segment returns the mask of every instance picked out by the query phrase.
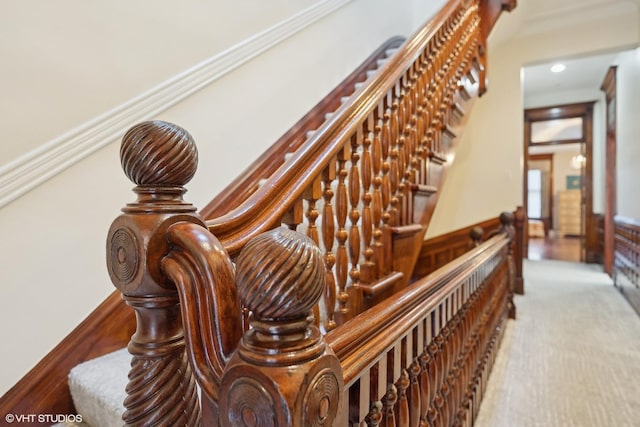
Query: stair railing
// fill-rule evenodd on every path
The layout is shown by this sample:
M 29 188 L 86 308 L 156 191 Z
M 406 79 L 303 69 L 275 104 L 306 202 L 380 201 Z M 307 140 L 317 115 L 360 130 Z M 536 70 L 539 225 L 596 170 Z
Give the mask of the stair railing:
M 197 153 L 193 139 L 185 130 L 164 122 L 146 122 L 131 129 L 123 139 L 121 158 L 124 171 L 135 184 L 136 201 L 127 205 L 109 230 L 107 260 L 110 277 L 136 314 L 137 329 L 129 344 L 132 360 L 124 416 L 127 425 L 277 425 L 284 426 L 377 424 L 383 417 L 388 425 L 403 425 L 463 423 L 474 416 L 513 292 L 512 243 L 514 239 L 513 214 L 501 215 L 502 228 L 496 236 L 426 278 L 323 335 L 313 322 L 313 309 L 325 291 L 326 269 L 323 253 L 312 239 L 281 226 L 250 239 L 234 261 L 188 202 L 183 201 L 184 187 L 196 171 Z M 242 307 L 248 310 L 250 327 L 242 333 Z M 199 400 L 196 390 L 196 379 L 203 394 Z
M 207 226 L 233 258 L 247 241 L 258 234 L 283 224 L 306 234 L 322 248 L 326 267 L 326 288 L 316 314 L 322 329 L 328 331 L 406 285 L 413 269 L 425 228 L 435 204 L 435 194 L 469 104 L 477 93 L 482 60 L 478 50 L 481 41 L 479 0 L 452 0 L 401 48 L 367 85 L 362 87 L 344 104 L 252 194 L 239 206 L 225 215 L 207 219 Z

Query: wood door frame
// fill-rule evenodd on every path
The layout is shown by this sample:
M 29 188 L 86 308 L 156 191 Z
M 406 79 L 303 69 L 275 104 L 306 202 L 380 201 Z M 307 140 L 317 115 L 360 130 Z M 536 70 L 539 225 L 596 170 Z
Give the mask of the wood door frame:
M 548 204 L 549 208 L 549 222 L 545 224 L 545 235 L 547 231 L 553 228 L 554 223 L 553 218 L 554 206 L 553 202 L 554 176 L 553 177 L 554 169 L 553 154 L 536 154 L 532 155 L 529 155 L 529 161 L 550 161 L 550 168 L 549 185 L 550 187 Z
M 615 244 L 615 225 L 614 220 L 617 210 L 616 154 L 617 150 L 616 127 L 617 117 L 616 112 L 617 108 L 616 101 L 616 66 L 610 66 L 601 85 L 601 89 L 605 94 L 605 103 L 606 119 L 605 123 L 606 135 L 605 162 L 605 201 L 604 224 L 604 271 L 612 277 L 613 271 Z
M 585 231 L 584 242 L 584 250 L 581 255 L 581 261 L 594 262 L 597 258 L 597 252 L 598 240 L 596 226 L 596 219 L 593 213 L 593 109 L 596 101 L 577 103 L 534 108 L 524 110 L 523 167 L 523 206 L 526 214 L 528 206 L 527 201 L 528 181 L 527 177 L 529 166 L 529 146 L 537 146 L 579 142 L 585 144 L 585 153 L 586 161 L 583 173 L 584 191 L 583 195 L 584 201 L 584 227 Z M 553 141 L 545 143 L 539 143 L 531 144 L 531 124 L 534 122 L 555 119 L 582 117 L 583 126 L 583 140 Z M 524 227 L 524 254 L 528 256 L 528 238 L 527 227 Z

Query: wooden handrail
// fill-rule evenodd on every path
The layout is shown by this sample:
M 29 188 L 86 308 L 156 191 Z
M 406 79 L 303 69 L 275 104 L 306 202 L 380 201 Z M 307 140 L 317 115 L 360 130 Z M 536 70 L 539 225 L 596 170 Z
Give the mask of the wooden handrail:
M 395 88 L 415 62 L 424 52 L 429 43 L 436 45 L 442 44 L 447 22 L 464 3 L 476 3 L 465 0 L 454 0 L 447 3 L 438 14 L 410 38 L 371 81 L 368 85 L 362 87 L 325 122 L 309 140 L 298 150 L 268 179 L 266 183 L 235 209 L 221 217 L 208 219 L 207 224 L 211 232 L 218 237 L 232 257 L 253 236 L 279 225 L 282 218 L 296 201 L 300 199 L 313 182 L 345 146 L 361 127 L 363 122 L 374 112 L 384 98 Z
M 236 208 L 261 186 L 261 181 L 271 176 L 285 161 L 287 154 L 296 151 L 307 139 L 308 132 L 313 132 L 325 122 L 328 114 L 332 114 L 341 104 L 341 98 L 353 95 L 355 91 L 355 85 L 363 82 L 368 78 L 367 73 L 378 69 L 378 61 L 385 58 L 388 50 L 397 49 L 406 39 L 397 35 L 385 42 L 356 69 L 318 103 L 246 169 L 207 204 L 199 213 L 205 218 L 216 218 Z
M 342 418 L 336 405 L 343 388 L 340 360 L 310 320 L 311 305 L 322 296 L 325 306 L 336 305 L 335 316 L 329 322 L 348 324 L 350 298 L 360 310 L 365 307 L 360 281 L 373 293 L 411 272 L 399 268 L 397 244 L 411 249 L 420 239 L 433 202 L 446 162 L 446 157 L 459 133 L 469 102 L 479 92 L 484 69 L 482 21 L 508 2 L 501 0 L 450 0 L 431 22 L 424 26 L 372 80 L 370 85 L 363 86 L 327 122 L 267 179 L 266 183 L 229 213 L 205 222 L 183 198 L 184 186 L 194 174 L 197 154 L 190 135 L 179 127 L 160 122 L 140 124 L 126 134 L 121 152 L 125 172 L 136 185 L 137 201 L 126 206 L 108 234 L 108 266 L 112 280 L 136 314 L 138 328 L 129 345 L 133 358 L 126 419 L 131 424 L 150 422 L 166 416 L 165 422 L 183 424 L 198 423 L 201 416 L 192 368 L 203 361 L 209 362 L 215 386 L 203 389 L 204 421 L 217 417 L 218 385 L 224 388 L 220 394 L 227 400 L 238 383 L 248 384 L 246 361 L 264 365 L 257 355 L 265 355 L 276 373 L 269 382 L 292 372 L 287 363 L 297 363 L 297 384 L 309 386 L 304 376 L 312 372 L 318 388 L 329 387 L 330 395 L 317 395 L 315 388 L 304 389 L 305 405 L 291 406 L 296 420 L 315 415 Z M 323 252 L 310 254 L 314 280 L 296 280 L 290 288 L 281 288 L 279 276 L 269 277 L 272 301 L 280 303 L 284 294 L 297 298 L 274 314 L 270 303 L 266 310 L 259 300 L 264 293 L 251 288 L 251 268 L 254 258 L 248 254 L 248 280 L 239 299 L 254 314 L 252 331 L 247 332 L 237 349 L 234 344 L 242 314 L 233 315 L 233 330 L 227 333 L 203 324 L 194 311 L 180 312 L 193 285 L 221 292 L 210 280 L 212 271 L 220 272 L 230 299 L 203 298 L 195 303 L 214 305 L 226 301 L 214 311 L 220 326 L 226 324 L 225 316 L 239 306 L 229 285 L 235 277 L 230 259 L 236 259 L 249 240 L 284 223 L 293 229 L 302 223 L 302 216 L 307 215 L 306 232 L 313 242 L 324 244 Z M 105 347 L 100 334 L 89 352 L 62 361 L 71 352 L 69 345 L 94 333 L 84 324 L 48 358 L 4 397 L 1 407 L 8 412 L 72 412 L 68 395 L 58 399 L 43 397 L 43 404 L 35 404 L 23 393 L 67 375 L 69 364 L 98 355 L 131 330 L 131 319 L 111 297 L 96 319 L 118 312 L 116 322 L 110 322 Z M 507 295 L 502 291 L 492 298 L 485 292 L 470 299 L 483 305 L 464 306 L 457 296 L 441 310 L 461 322 L 468 311 L 473 321 L 488 325 L 476 337 L 485 356 Z M 442 383 L 442 394 L 433 406 L 438 415 L 446 413 L 442 402 L 451 396 L 448 384 Z M 456 274 L 475 271 L 471 261 L 466 270 L 443 271 L 439 279 L 457 283 Z M 280 254 L 275 258 L 287 273 L 307 270 L 289 269 L 290 257 Z M 212 342 L 198 344 L 186 334 L 199 333 Z M 299 395 L 290 387 L 283 398 L 290 405 Z M 157 401 L 145 400 L 147 390 L 153 388 Z M 322 216 L 314 206 L 317 200 L 325 200 Z M 201 382 L 210 374 L 206 369 L 196 372 Z M 432 296 L 451 288 L 434 286 Z M 339 326 L 327 338 L 338 337 L 338 330 L 352 334 Z M 216 268 L 218 256 L 225 261 L 223 271 Z M 457 318 L 452 307 L 457 303 L 463 311 Z M 193 231 L 191 239 L 183 239 L 184 229 Z M 482 289 L 504 289 L 499 282 Z M 338 351 L 345 352 L 340 340 L 335 338 Z M 322 217 L 321 234 L 314 222 Z M 273 260 L 266 260 L 263 268 L 266 273 Z M 150 144 L 161 144 L 160 155 Z M 247 294 L 255 296 L 254 302 L 244 300 Z M 302 253 L 315 245 L 306 242 Z M 286 239 L 297 246 L 298 237 Z M 446 345 L 448 332 L 439 338 Z M 383 402 L 391 409 L 392 398 Z M 314 297 L 298 298 L 311 292 Z
M 214 219 L 207 213 L 225 211 L 214 206 L 207 212 L 206 225 L 233 258 L 251 238 L 269 230 L 284 225 L 304 232 L 322 248 L 327 266 L 327 288 L 318 311 L 321 327 L 328 331 L 407 285 L 419 252 L 419 246 L 434 208 L 438 189 L 449 165 L 447 160 L 458 140 L 470 106 L 479 91 L 481 76 L 485 69 L 481 48 L 483 41 L 480 27 L 487 0 L 450 0 L 429 22 L 416 32 L 378 72 L 359 89 L 296 150 L 254 191 L 257 175 L 251 175 L 242 196 L 221 196 L 235 208 Z
M 453 262 L 386 300 L 384 304 L 362 313 L 326 335 L 325 339 L 340 361 L 345 386 L 343 406 L 336 425 L 359 425 L 383 418 L 393 425 L 465 425 L 465 420 L 473 420 L 477 412 L 487 376 L 500 339 L 510 304 L 510 276 L 509 271 L 511 238 L 506 234 L 501 233 Z
M 485 243 L 444 266 L 415 283 L 409 288 L 385 300 L 385 304 L 358 315 L 339 328 L 326 334 L 325 338 L 342 362 L 345 384 L 350 386 L 364 366 L 370 366 L 373 360 L 406 333 L 406 329 L 396 327 L 390 328 L 390 325 L 413 325 L 420 316 L 438 306 L 451 291 L 459 286 L 461 280 L 481 265 L 494 257 L 502 251 L 505 257 L 509 240 L 506 235 L 495 236 Z

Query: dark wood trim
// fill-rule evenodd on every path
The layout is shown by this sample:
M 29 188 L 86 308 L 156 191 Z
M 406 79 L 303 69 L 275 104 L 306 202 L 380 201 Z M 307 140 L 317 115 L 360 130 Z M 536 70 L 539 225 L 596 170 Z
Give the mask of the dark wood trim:
M 527 196 L 528 188 L 529 150 L 531 138 L 531 123 L 545 120 L 578 117 L 583 117 L 584 154 L 586 158 L 586 162 L 583 172 L 583 186 L 582 190 L 583 206 L 583 227 L 585 231 L 581 261 L 594 262 L 597 257 L 597 239 L 596 224 L 593 213 L 593 107 L 595 101 L 580 103 L 533 108 L 524 110 L 524 131 L 523 146 L 524 158 L 523 181 L 523 207 L 526 214 L 528 206 Z M 525 256 L 528 256 L 528 236 L 527 227 L 524 227 L 524 244 Z M 540 143 L 534 145 L 540 147 Z
M 605 165 L 605 201 L 604 224 L 604 269 L 607 274 L 612 275 L 613 271 L 614 253 L 614 229 L 615 231 L 614 219 L 617 210 L 616 187 L 617 189 L 616 176 L 616 154 L 617 148 L 616 129 L 617 125 L 616 114 L 616 66 L 611 66 L 608 70 L 600 89 L 605 92 L 605 98 L 606 120 L 605 124 L 606 132 Z
M 614 284 L 628 300 L 634 309 L 640 314 L 640 220 L 616 215 L 614 219 L 615 240 L 614 253 L 613 274 Z
M 122 300 L 119 292 L 114 292 L 100 305 L 58 345 L 0 399 L 0 414 L 7 414 L 74 414 L 75 410 L 70 394 L 67 379 L 70 370 L 78 364 L 126 347 L 135 329 L 135 317 L 133 311 Z
M 604 247 L 605 243 L 604 218 L 604 214 L 594 214 L 594 220 L 596 224 L 598 243 L 597 257 L 596 262 L 600 264 L 604 264 Z
M 462 255 L 474 247 L 470 234 L 472 229 L 479 228 L 483 230 L 485 239 L 494 231 L 500 227 L 500 222 L 499 217 L 488 219 L 469 226 L 461 228 L 445 234 L 428 239 L 423 241 L 420 253 L 412 275 L 412 281 L 418 280 L 423 277 Z
M 566 140 L 554 140 L 542 142 L 529 142 L 528 147 L 532 147 L 551 146 L 569 144 L 583 143 L 584 141 L 581 139 L 568 139 Z

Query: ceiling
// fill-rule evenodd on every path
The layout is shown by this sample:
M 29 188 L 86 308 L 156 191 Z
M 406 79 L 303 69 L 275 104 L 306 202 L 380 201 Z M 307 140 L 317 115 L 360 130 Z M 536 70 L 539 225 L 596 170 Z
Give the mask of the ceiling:
M 640 0 L 518 0 L 516 9 L 512 12 L 509 20 L 503 19 L 505 25 L 495 27 L 497 35 L 492 33 L 492 43 L 498 44 L 513 37 L 536 34 L 578 22 L 596 21 L 603 16 L 618 15 L 622 13 L 639 13 Z M 617 56 L 616 51 L 593 56 L 568 58 L 552 62 L 524 66 L 523 94 L 526 105 L 528 97 L 551 92 L 566 91 L 599 90 L 607 70 Z M 566 67 L 565 71 L 558 73 L 551 73 L 550 68 L 555 62 L 562 62 Z
M 523 95 L 525 99 L 525 105 L 528 97 L 546 92 L 592 90 L 598 90 L 610 65 L 613 65 L 617 52 L 594 56 L 568 59 L 528 66 L 525 66 L 523 70 Z M 565 70 L 561 72 L 555 73 L 551 71 L 551 66 L 557 63 L 561 63 L 566 66 Z

